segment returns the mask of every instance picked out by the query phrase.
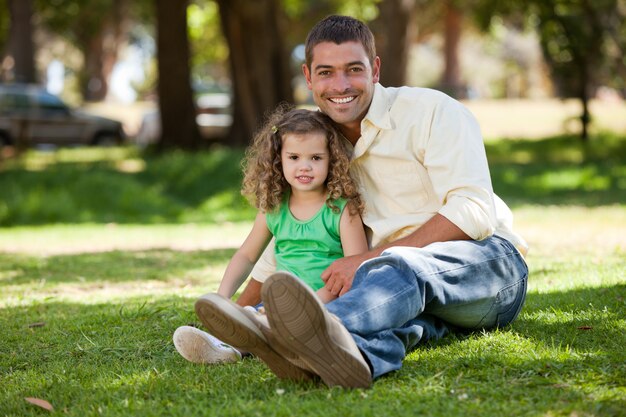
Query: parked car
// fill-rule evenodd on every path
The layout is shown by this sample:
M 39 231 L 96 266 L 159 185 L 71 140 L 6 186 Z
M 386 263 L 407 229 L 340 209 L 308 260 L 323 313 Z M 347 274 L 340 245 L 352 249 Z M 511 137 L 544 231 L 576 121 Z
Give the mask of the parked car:
M 121 122 L 103 117 L 83 113 L 69 107 L 58 97 L 48 92 L 43 88 L 35 85 L 17 84 L 0 84 L 0 145 L 17 145 L 21 140 L 25 146 L 31 146 L 43 144 L 64 145 L 104 145 L 121 144 L 125 139 L 125 133 Z
M 207 93 L 199 94 L 196 99 L 196 121 L 202 137 L 207 140 L 211 140 L 220 139 L 226 136 L 233 120 L 232 115 L 231 95 L 227 92 L 209 92 Z M 158 108 L 144 112 L 139 129 L 134 139 L 136 144 L 141 146 L 145 146 L 156 142 L 161 134 L 161 127 L 160 114 Z

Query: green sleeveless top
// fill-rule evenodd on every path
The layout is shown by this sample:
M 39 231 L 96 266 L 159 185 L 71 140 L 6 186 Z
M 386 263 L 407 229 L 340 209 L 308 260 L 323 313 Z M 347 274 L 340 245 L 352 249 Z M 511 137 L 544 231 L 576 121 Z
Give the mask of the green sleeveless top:
M 288 271 L 301 279 L 315 291 L 325 285 L 321 278 L 321 273 L 335 260 L 344 256 L 341 244 L 339 229 L 341 215 L 348 201 L 341 199 L 337 200 L 333 203 L 341 210 L 336 214 L 325 203 L 313 217 L 305 221 L 298 220 L 290 212 L 287 198 L 275 212 L 266 213 L 266 220 L 268 228 L 275 238 L 275 252 L 277 271 Z

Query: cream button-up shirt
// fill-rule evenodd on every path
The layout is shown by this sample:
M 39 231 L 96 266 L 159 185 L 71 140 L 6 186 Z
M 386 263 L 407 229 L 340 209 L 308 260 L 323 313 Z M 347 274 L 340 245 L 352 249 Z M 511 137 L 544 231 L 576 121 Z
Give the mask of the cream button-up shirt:
M 351 171 L 360 185 L 360 192 L 365 203 L 363 221 L 367 228 L 370 247 L 394 241 L 408 235 L 420 227 L 437 213 L 441 214 L 475 240 L 482 240 L 495 234 L 507 239 L 525 256 L 528 248 L 524 240 L 512 230 L 512 213 L 503 201 L 493 193 L 488 165 L 481 133 L 477 121 L 465 106 L 441 92 L 431 89 L 406 87 L 388 88 L 376 84 L 373 99 L 368 112 L 361 123 L 361 135 L 353 149 Z M 275 271 L 272 260 L 273 246 L 271 243 L 251 273 L 260 282 Z
M 481 240 L 496 234 L 509 240 L 525 255 L 527 248 L 525 241 L 512 230 L 512 212 L 493 192 L 488 165 L 481 133 L 475 118 L 461 103 L 436 90 L 420 88 L 386 88 L 377 83 L 371 107 L 361 124 L 361 136 L 354 147 L 351 169 L 359 183 L 366 210 L 362 220 L 370 230 L 371 246 L 391 242 L 412 233 L 438 212 L 475 240 Z

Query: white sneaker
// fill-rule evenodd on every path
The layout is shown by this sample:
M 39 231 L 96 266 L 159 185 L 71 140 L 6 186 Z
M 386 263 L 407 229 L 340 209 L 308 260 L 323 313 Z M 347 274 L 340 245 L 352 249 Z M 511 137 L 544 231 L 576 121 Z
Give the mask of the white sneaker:
M 242 356 L 240 352 L 231 346 L 222 342 L 208 333 L 194 327 L 188 326 L 182 326 L 177 328 L 173 335 L 173 342 L 178 352 L 187 360 L 194 363 L 207 364 L 235 362 L 241 360 Z

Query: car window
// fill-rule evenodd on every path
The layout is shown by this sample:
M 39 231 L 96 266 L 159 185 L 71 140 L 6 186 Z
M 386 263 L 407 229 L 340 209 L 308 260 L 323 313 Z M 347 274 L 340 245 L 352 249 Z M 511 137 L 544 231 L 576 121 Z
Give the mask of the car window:
M 35 95 L 35 101 L 38 107 L 47 110 L 51 110 L 68 111 L 68 107 L 57 97 L 48 93 L 40 92 Z
M 0 109 L 5 111 L 18 110 L 23 110 L 29 108 L 29 103 L 28 98 L 25 94 L 5 93 L 0 93 Z

